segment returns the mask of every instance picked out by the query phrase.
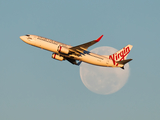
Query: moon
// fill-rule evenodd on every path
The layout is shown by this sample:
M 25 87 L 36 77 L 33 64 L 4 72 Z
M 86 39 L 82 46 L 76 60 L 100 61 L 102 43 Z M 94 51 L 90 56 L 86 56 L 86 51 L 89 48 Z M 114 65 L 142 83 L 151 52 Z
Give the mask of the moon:
M 80 76 L 83 83 L 89 90 L 93 92 L 98 94 L 102 94 L 105 95 L 114 93 L 121 89 L 126 83 L 128 79 L 130 71 L 128 62 L 124 67 L 124 70 L 120 68 L 103 67 L 97 66 L 82 62 L 80 66 Z M 118 51 L 117 49 L 111 47 L 105 46 L 101 47 L 99 47 L 92 50 L 90 51 L 92 52 L 101 55 L 110 55 Z

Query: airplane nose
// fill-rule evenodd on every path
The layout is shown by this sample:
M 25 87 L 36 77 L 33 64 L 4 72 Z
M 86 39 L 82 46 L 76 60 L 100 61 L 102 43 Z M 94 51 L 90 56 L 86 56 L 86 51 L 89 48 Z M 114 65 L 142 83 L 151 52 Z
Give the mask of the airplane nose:
M 20 39 L 25 42 L 26 42 L 26 36 L 20 36 Z
M 23 40 L 24 38 L 24 36 L 20 36 L 20 39 Z

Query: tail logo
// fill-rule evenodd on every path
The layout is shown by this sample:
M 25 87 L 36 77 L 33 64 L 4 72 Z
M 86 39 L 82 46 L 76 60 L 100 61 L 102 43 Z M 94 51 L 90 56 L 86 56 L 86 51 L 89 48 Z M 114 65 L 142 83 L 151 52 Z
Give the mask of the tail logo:
M 115 62 L 118 61 L 125 60 L 125 58 L 128 54 L 130 51 L 129 45 L 128 47 L 125 47 L 120 51 L 116 53 L 114 53 L 114 54 L 109 56 L 109 60 L 110 58 L 112 60 L 114 65 L 118 66 L 118 63 Z

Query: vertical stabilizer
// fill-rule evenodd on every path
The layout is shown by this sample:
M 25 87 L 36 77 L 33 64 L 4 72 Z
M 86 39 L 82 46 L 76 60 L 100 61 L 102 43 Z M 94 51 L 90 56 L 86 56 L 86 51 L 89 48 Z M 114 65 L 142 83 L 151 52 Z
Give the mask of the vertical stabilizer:
M 127 46 L 123 48 L 117 52 L 111 55 L 109 55 L 109 59 L 112 59 L 115 66 L 116 62 L 116 61 L 120 61 L 125 60 L 131 50 L 133 46 L 131 45 L 127 45 Z

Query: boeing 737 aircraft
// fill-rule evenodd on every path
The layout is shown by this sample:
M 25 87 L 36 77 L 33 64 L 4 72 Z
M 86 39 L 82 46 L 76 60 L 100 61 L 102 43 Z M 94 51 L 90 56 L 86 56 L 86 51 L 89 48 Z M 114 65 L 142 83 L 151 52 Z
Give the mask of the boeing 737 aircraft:
M 89 52 L 87 49 L 94 44 L 100 41 L 103 36 L 102 34 L 98 39 L 97 39 L 74 47 L 69 45 L 64 44 L 50 39 L 35 35 L 26 35 L 24 36 L 20 36 L 20 39 L 24 41 L 24 42 L 33 46 L 37 47 L 53 52 L 52 57 L 54 59 L 61 61 L 66 60 L 73 64 L 77 65 L 81 65 L 80 64 L 82 61 L 87 63 L 99 66 L 112 67 L 119 67 L 123 69 L 125 64 L 132 60 L 133 59 L 126 59 L 126 58 L 133 46 L 132 45 L 128 45 L 117 52 L 111 55 L 100 55 L 93 53 Z

